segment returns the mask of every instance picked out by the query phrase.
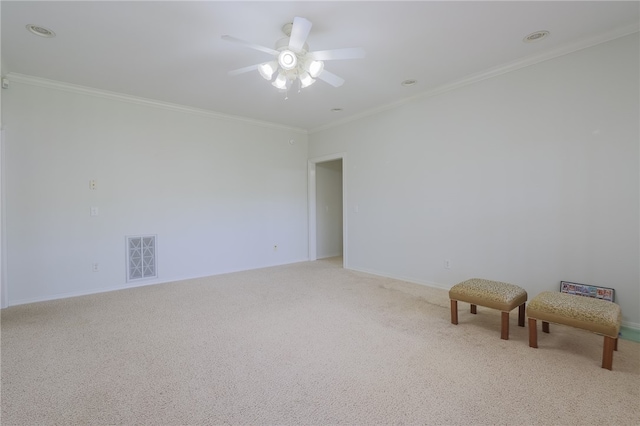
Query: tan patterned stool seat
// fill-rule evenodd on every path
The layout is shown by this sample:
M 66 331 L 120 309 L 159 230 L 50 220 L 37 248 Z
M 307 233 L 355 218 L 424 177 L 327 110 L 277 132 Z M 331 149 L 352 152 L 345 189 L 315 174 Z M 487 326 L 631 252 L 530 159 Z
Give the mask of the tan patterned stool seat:
M 537 348 L 537 320 L 541 320 L 543 332 L 549 333 L 549 323 L 561 324 L 593 332 L 604 336 L 604 343 L 602 363 L 602 368 L 612 370 L 613 351 L 617 349 L 617 343 L 621 322 L 621 308 L 615 303 L 590 297 L 547 291 L 539 294 L 530 302 L 527 311 L 529 326 L 529 347 Z
M 518 325 L 524 328 L 524 322 L 525 306 L 527 299 L 527 294 L 525 290 L 518 286 L 502 282 L 473 278 L 457 284 L 452 287 L 449 292 L 451 304 L 451 324 L 458 324 L 458 315 L 457 302 L 462 301 L 471 304 L 471 314 L 477 314 L 477 305 L 499 310 L 502 312 L 501 323 L 501 338 L 505 340 L 509 339 L 509 312 L 519 306 Z

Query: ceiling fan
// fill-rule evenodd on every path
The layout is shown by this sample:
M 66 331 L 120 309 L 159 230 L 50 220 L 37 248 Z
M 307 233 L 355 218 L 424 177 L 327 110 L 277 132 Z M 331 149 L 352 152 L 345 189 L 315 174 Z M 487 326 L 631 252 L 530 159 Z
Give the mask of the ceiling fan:
M 224 40 L 235 43 L 272 55 L 272 59 L 266 62 L 245 67 L 228 72 L 229 75 L 233 76 L 248 72 L 258 70 L 261 76 L 267 80 L 272 81 L 272 85 L 279 89 L 286 91 L 292 86 L 295 81 L 299 80 L 299 89 L 310 86 L 318 78 L 335 87 L 341 86 L 345 80 L 338 76 L 324 69 L 324 61 L 361 58 L 365 56 L 364 50 L 360 48 L 346 48 L 311 52 L 306 41 L 312 25 L 310 21 L 301 17 L 295 17 L 292 23 L 285 24 L 282 29 L 286 37 L 277 41 L 274 49 L 252 43 L 227 35 L 220 36 Z

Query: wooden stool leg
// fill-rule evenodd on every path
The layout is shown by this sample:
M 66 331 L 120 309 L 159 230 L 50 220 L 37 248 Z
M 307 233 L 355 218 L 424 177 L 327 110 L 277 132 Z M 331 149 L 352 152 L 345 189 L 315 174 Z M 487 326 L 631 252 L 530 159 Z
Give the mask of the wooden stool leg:
M 537 348 L 538 347 L 537 342 L 537 322 L 535 318 L 529 318 L 528 320 L 529 334 L 529 346 L 533 348 Z
M 525 308 L 526 302 L 519 306 L 518 319 L 518 324 L 520 327 L 524 327 L 525 325 Z
M 509 312 L 502 312 L 501 319 L 501 339 L 506 340 L 510 339 L 509 338 Z
M 471 304 L 470 307 L 470 313 L 473 314 L 477 314 L 477 305 Z
M 542 328 L 543 332 L 548 333 L 550 333 L 549 322 L 542 321 Z
M 612 370 L 613 353 L 616 339 L 609 336 L 604 336 L 604 342 L 602 364 L 602 368 L 609 369 L 607 370 Z
M 458 315 L 457 300 L 452 300 L 450 301 L 451 309 L 451 323 L 454 324 L 458 324 Z

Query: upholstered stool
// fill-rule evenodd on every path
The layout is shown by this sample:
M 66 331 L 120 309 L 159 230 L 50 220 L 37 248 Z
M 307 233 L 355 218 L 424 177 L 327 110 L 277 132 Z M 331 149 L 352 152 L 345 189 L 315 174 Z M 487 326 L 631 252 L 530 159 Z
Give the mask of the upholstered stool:
M 455 285 L 450 289 L 449 293 L 451 305 L 451 324 L 458 324 L 458 317 L 457 302 L 462 301 L 471 304 L 470 311 L 473 315 L 477 313 L 476 305 L 478 305 L 502 311 L 501 322 L 501 339 L 509 340 L 509 312 L 519 306 L 518 323 L 519 326 L 524 327 L 525 306 L 527 299 L 527 294 L 525 290 L 518 286 L 511 284 L 483 279 L 473 278 Z
M 602 368 L 612 370 L 613 351 L 617 349 L 617 344 L 621 321 L 621 311 L 620 306 L 612 302 L 594 298 L 557 292 L 546 291 L 539 294 L 530 302 L 527 311 L 529 326 L 529 347 L 537 348 L 537 320 L 542 320 L 542 331 L 549 334 L 549 323 L 561 324 L 589 331 L 604 336 L 604 342 L 602 362 Z

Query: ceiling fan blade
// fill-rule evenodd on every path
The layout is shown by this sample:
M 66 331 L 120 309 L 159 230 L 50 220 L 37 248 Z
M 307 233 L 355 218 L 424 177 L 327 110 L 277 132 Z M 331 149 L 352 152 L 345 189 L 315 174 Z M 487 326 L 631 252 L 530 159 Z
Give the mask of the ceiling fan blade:
M 299 17 L 295 17 L 293 21 L 293 26 L 292 26 L 289 44 L 289 49 L 295 52 L 300 52 L 303 48 L 312 26 L 311 22 L 304 18 Z
M 260 51 L 270 54 L 275 56 L 279 54 L 279 52 L 273 49 L 252 43 L 243 40 L 227 35 L 223 35 L 220 37 L 224 40 L 235 43 Z
M 315 60 L 333 60 L 348 59 L 365 58 L 365 51 L 361 48 L 344 48 L 342 49 L 338 49 L 318 51 L 312 52 L 312 55 Z
M 322 80 L 335 87 L 340 87 L 345 81 L 345 80 L 338 76 L 325 70 L 322 71 L 322 72 L 317 78 Z
M 256 65 L 252 65 L 234 70 L 228 72 L 229 77 L 230 76 L 234 76 L 248 72 L 252 71 L 257 70 L 260 64 L 254 64 Z

